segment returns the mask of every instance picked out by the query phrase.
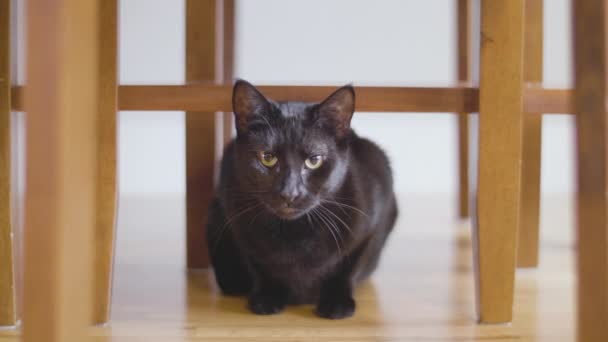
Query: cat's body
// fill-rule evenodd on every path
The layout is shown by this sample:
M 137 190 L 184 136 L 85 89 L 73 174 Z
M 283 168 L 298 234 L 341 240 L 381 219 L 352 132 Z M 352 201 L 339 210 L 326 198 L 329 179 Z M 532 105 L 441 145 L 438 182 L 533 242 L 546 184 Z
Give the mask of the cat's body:
M 387 157 L 374 143 L 359 137 L 347 127 L 340 127 L 340 120 L 332 121 L 332 125 L 338 125 L 336 130 L 328 130 L 319 125 L 319 115 L 340 115 L 327 105 L 296 103 L 275 103 L 268 101 L 266 108 L 252 107 L 248 111 L 260 110 L 266 117 L 256 124 L 251 115 L 245 120 L 239 116 L 239 106 L 235 104 L 239 137 L 226 148 L 221 167 L 221 174 L 216 196 L 210 208 L 208 231 L 209 250 L 218 283 L 225 294 L 249 295 L 249 306 L 255 313 L 266 314 L 278 312 L 288 303 L 317 303 L 317 314 L 328 318 L 343 318 L 351 315 L 356 307 L 351 294 L 355 286 L 375 269 L 382 249 L 395 221 L 397 209 L 392 187 L 392 175 Z M 272 150 L 272 159 L 264 154 L 259 161 L 249 154 Z M 319 167 L 306 157 L 316 153 L 323 158 Z

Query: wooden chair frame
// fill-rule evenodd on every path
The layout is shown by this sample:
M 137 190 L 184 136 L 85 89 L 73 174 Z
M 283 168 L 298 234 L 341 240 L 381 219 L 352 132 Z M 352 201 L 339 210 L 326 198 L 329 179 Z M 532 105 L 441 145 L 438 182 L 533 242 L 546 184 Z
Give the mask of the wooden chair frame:
M 590 216 L 579 216 L 580 232 L 580 242 L 591 246 L 590 252 L 582 252 L 579 261 L 582 288 L 604 293 L 600 307 L 592 302 L 590 294 L 581 294 L 582 318 L 595 312 L 604 323 L 608 310 L 605 302 L 606 266 L 600 273 L 600 289 L 588 277 L 592 256 L 606 261 L 606 169 L 605 72 L 598 79 L 597 68 L 605 69 L 605 36 L 586 39 L 584 33 L 593 28 L 604 31 L 604 0 L 577 1 L 574 14 L 592 18 L 590 22 L 575 21 L 577 48 L 577 93 L 563 89 L 545 89 L 539 84 L 542 79 L 542 0 L 494 0 L 481 2 L 480 86 L 470 83 L 470 43 L 463 41 L 468 37 L 471 8 L 466 0 L 459 2 L 460 61 L 459 80 L 470 85 L 431 88 L 411 87 L 357 87 L 359 112 L 453 112 L 459 115 L 461 152 L 466 143 L 467 113 L 479 112 L 479 153 L 475 248 L 479 316 L 482 323 L 510 322 L 512 314 L 514 277 L 518 239 L 528 254 L 519 257 L 520 265 L 535 265 L 537 261 L 540 137 L 541 113 L 579 113 L 577 120 L 579 132 L 579 164 L 591 167 L 579 169 L 579 209 Z M 106 322 L 109 316 L 116 196 L 116 110 L 187 110 L 188 262 L 189 267 L 204 267 L 208 264 L 202 230 L 208 200 L 213 189 L 214 151 L 222 135 L 215 130 L 215 112 L 229 112 L 232 74 L 234 7 L 233 0 L 187 0 L 186 59 L 188 85 L 118 85 L 116 74 L 117 0 L 99 2 L 96 20 L 76 23 L 88 29 L 87 34 L 96 33 L 100 44 L 94 49 L 98 70 L 88 69 L 97 85 L 82 91 L 95 90 L 98 94 L 97 121 L 92 127 L 97 131 L 95 163 L 88 161 L 87 167 L 97 166 L 97 176 L 86 173 L 87 185 L 96 185 L 87 191 L 96 197 L 97 218 L 95 227 L 97 271 L 94 322 Z M 24 102 L 21 87 L 11 86 L 9 69 L 10 31 L 9 0 L 0 0 L 0 131 L 0 166 L 10 165 L 10 141 L 7 137 L 11 110 L 38 110 L 36 97 L 44 98 L 41 88 L 53 85 L 38 78 Z M 10 217 L 10 172 L 0 172 L 0 253 L 0 298 L 10 298 L 0 302 L 0 324 L 14 324 L 16 320 L 13 263 Z M 332 89 L 320 86 L 262 86 L 261 91 L 277 100 L 319 101 Z M 50 6 L 62 6 L 69 14 L 86 13 L 91 18 L 90 6 L 80 7 L 76 0 L 54 0 Z M 35 22 L 28 22 L 32 52 L 45 34 Z M 43 159 L 40 139 L 32 138 L 28 156 L 34 164 Z M 51 118 L 65 121 L 60 107 L 54 107 L 53 115 L 47 120 L 38 116 L 27 128 L 35 130 Z M 461 176 L 461 214 L 466 217 L 468 186 Z M 64 34 L 61 17 L 66 12 L 52 11 L 49 18 L 57 19 L 54 34 Z M 43 202 L 31 201 L 27 205 L 29 224 L 37 223 L 34 210 Z M 592 341 L 596 336 L 607 337 L 597 320 L 589 319 L 590 331 L 603 331 L 583 341 Z M 51 258 L 61 252 L 50 247 L 39 253 L 30 250 L 33 260 L 46 254 Z M 39 279 L 34 271 L 37 266 L 26 262 L 26 280 Z M 66 284 L 59 281 L 47 294 L 59 295 Z M 225 115 L 223 135 L 228 136 L 231 129 L 230 119 Z M 45 179 L 43 174 L 28 175 L 28 184 Z M 63 212 L 74 203 L 59 201 L 55 208 Z M 51 228 L 67 240 L 65 229 L 58 223 Z M 590 93 L 597 97 L 591 108 L 583 102 Z M 27 310 L 27 299 L 25 317 L 39 322 L 41 317 Z M 461 154 L 461 174 L 465 171 L 468 157 Z M 61 141 L 54 141 L 57 152 L 67 151 Z M 28 284 L 25 295 L 35 293 L 34 284 Z M 35 69 L 40 62 L 33 57 L 28 66 Z M 68 50 L 83 53 L 76 45 L 67 45 Z M 585 84 L 601 84 L 600 89 L 585 88 Z M 586 63 L 598 61 L 598 45 L 602 50 L 600 64 Z M 534 204 L 528 211 L 521 209 L 524 202 Z M 53 164 L 63 173 L 68 164 Z M 522 193 L 522 182 L 534 185 Z M 203 139 L 190 139 L 192 129 Z M 36 245 L 34 240 L 26 238 L 26 244 Z M 32 1 L 37 6 L 45 6 L 43 1 Z M 33 9 L 28 12 L 30 18 L 38 13 Z M 47 271 L 42 277 L 53 277 Z M 78 136 L 83 142 L 92 140 Z M 62 305 L 75 304 L 65 300 Z

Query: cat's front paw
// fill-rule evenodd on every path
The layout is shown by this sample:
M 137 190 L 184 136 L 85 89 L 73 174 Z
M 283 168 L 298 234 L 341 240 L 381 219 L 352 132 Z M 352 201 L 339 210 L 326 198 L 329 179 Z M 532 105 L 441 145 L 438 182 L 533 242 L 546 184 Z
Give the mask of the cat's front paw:
M 322 318 L 333 319 L 341 319 L 349 317 L 353 315 L 355 311 L 356 306 L 355 302 L 353 298 L 349 296 L 345 297 L 322 298 L 316 309 L 316 314 Z
M 280 312 L 284 310 L 286 303 L 285 299 L 281 296 L 274 296 L 270 294 L 266 293 L 255 293 L 257 294 L 252 294 L 249 298 L 248 306 L 253 313 L 261 315 L 266 315 L 275 314 Z

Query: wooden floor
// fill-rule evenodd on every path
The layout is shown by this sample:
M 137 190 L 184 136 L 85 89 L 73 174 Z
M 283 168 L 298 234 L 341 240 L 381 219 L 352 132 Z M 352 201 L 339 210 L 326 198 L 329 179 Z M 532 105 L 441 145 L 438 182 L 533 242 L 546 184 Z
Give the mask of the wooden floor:
M 574 341 L 574 290 L 572 240 L 572 211 L 568 201 L 563 199 L 543 199 L 541 267 L 537 270 L 519 270 L 517 276 L 514 323 L 506 325 L 479 325 L 475 323 L 469 223 L 456 220 L 452 198 L 440 197 L 413 197 L 400 199 L 401 216 L 379 268 L 371 280 L 356 292 L 358 310 L 353 318 L 340 321 L 328 321 L 312 316 L 312 306 L 291 307 L 281 314 L 273 316 L 256 316 L 246 311 L 244 299 L 221 297 L 208 271 L 187 272 L 184 267 L 184 201 L 180 198 L 165 197 L 161 198 L 121 198 L 120 207 L 112 321 L 108 326 L 91 328 L 96 341 L 440 341 Z M 18 341 L 18 332 L 14 330 L 0 330 L 0 341 Z

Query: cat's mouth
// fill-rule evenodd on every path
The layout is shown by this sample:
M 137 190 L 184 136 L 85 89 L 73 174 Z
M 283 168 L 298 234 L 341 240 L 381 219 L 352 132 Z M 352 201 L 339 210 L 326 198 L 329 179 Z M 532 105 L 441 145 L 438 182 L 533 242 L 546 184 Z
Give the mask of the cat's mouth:
M 284 220 L 293 220 L 298 218 L 304 215 L 307 211 L 307 209 L 294 207 L 292 206 L 282 206 L 278 208 L 269 208 L 273 214 Z
M 282 209 L 281 208 L 280 213 L 286 216 L 292 216 L 298 214 L 298 213 L 300 210 L 296 208 L 288 207 L 286 207 Z

